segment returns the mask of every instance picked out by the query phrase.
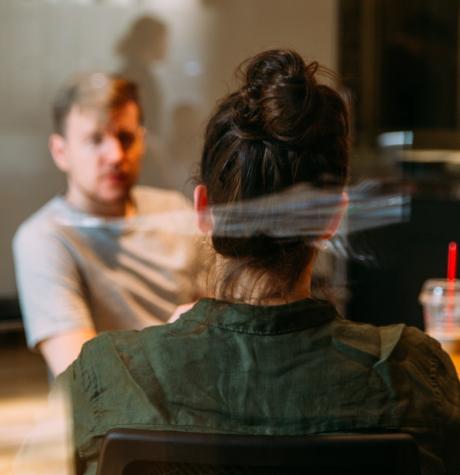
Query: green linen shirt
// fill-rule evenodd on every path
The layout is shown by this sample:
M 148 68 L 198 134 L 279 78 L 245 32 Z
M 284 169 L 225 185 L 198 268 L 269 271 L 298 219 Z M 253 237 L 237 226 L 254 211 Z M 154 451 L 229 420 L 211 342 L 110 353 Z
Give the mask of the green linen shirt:
M 85 344 L 79 358 L 59 379 L 68 388 L 73 404 L 75 446 L 79 456 L 86 464 L 86 474 L 94 474 L 103 435 L 111 428 L 123 427 L 202 432 L 291 435 L 345 432 L 405 431 L 415 436 L 419 446 L 423 475 L 460 474 L 460 384 L 452 363 L 437 342 L 418 330 L 401 324 L 383 327 L 355 323 L 341 318 L 330 303 L 310 299 L 279 306 L 256 306 L 203 299 L 175 323 L 138 331 L 108 332 Z

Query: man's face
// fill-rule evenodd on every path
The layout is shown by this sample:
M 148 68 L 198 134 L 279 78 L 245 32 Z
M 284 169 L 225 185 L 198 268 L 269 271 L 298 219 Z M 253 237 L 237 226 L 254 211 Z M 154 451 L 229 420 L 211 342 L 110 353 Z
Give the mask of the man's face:
M 67 118 L 64 136 L 53 135 L 50 140 L 51 151 L 57 165 L 67 176 L 68 188 L 66 198 L 74 206 L 89 213 L 103 215 L 125 215 L 130 198 L 130 190 L 137 180 L 144 148 L 143 137 L 143 129 L 140 124 L 138 106 L 133 102 L 128 102 L 116 110 L 111 112 L 104 118 L 95 110 L 82 110 L 77 105 L 72 108 Z

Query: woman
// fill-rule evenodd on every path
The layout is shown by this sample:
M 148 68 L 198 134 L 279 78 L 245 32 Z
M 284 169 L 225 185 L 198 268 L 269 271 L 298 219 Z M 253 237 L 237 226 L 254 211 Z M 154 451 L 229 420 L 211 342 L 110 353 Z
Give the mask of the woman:
M 340 212 L 312 236 L 297 229 L 308 229 L 308 223 L 278 232 L 269 233 L 269 212 L 256 218 L 255 232 L 236 235 L 228 232 L 229 224 L 242 217 L 239 204 L 303 184 L 321 190 L 333 188 L 345 204 L 341 191 L 347 179 L 349 130 L 347 108 L 339 93 L 317 81 L 318 64 L 306 64 L 297 53 L 287 50 L 269 50 L 246 62 L 242 87 L 222 100 L 207 125 L 199 184 L 194 193 L 200 228 L 211 235 L 216 255 L 216 299 L 203 299 L 173 324 L 137 332 L 106 333 L 86 344 L 77 362 L 62 376 L 69 385 L 74 408 L 76 448 L 87 465 L 87 473 L 94 473 L 101 440 L 109 428 L 134 425 L 153 429 L 204 432 L 266 434 L 310 434 L 336 432 L 402 430 L 414 434 L 419 444 L 424 474 L 460 473 L 460 458 L 456 452 L 460 444 L 460 384 L 448 356 L 441 351 L 439 344 L 416 329 L 399 325 L 379 328 L 347 321 L 340 317 L 330 303 L 310 298 L 310 281 L 319 241 L 330 237 L 338 223 Z

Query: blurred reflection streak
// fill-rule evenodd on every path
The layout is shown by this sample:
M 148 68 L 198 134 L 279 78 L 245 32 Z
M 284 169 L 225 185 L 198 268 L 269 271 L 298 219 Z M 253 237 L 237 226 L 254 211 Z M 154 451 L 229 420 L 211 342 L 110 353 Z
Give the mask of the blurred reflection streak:
M 214 224 L 213 235 L 238 238 L 261 234 L 275 238 L 284 239 L 292 237 L 308 239 L 322 249 L 325 245 L 324 232 L 337 215 L 345 212 L 345 219 L 332 243 L 328 245 L 328 250 L 342 257 L 373 262 L 372 248 L 367 249 L 364 242 L 352 249 L 347 239 L 348 235 L 361 231 L 408 221 L 410 217 L 410 195 L 402 190 L 387 187 L 375 180 L 367 180 L 348 187 L 348 204 L 342 193 L 334 187 L 319 190 L 307 184 L 301 184 L 280 192 L 254 199 L 223 205 L 212 205 L 209 212 Z M 138 232 L 152 233 L 191 234 L 200 234 L 196 224 L 196 213 L 190 210 L 138 216 L 125 220 L 94 217 L 82 217 L 79 213 L 66 219 L 55 217 L 59 225 L 83 228 L 98 228 L 120 233 L 134 229 Z

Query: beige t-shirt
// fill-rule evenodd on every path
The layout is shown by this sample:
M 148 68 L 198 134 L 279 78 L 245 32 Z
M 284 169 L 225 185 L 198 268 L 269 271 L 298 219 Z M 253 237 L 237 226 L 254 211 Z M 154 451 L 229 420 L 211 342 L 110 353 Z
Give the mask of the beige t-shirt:
M 176 192 L 137 186 L 132 194 L 138 213 L 131 218 L 123 219 L 98 218 L 75 210 L 61 197 L 55 197 L 20 226 L 13 243 L 18 288 L 28 343 L 32 347 L 44 339 L 78 328 L 93 328 L 98 331 L 121 329 L 137 329 L 166 322 L 177 305 L 192 301 L 203 292 L 203 273 L 205 260 L 201 251 L 190 204 L 182 195 Z

